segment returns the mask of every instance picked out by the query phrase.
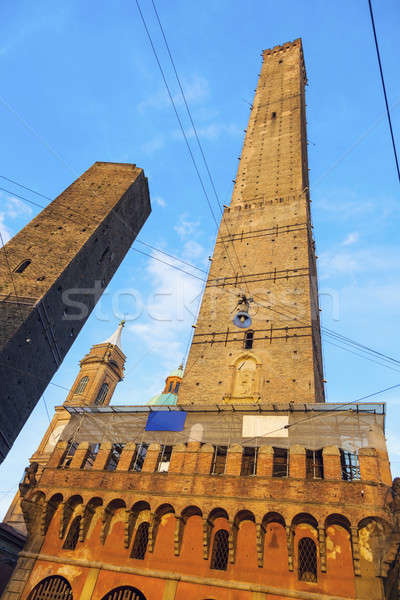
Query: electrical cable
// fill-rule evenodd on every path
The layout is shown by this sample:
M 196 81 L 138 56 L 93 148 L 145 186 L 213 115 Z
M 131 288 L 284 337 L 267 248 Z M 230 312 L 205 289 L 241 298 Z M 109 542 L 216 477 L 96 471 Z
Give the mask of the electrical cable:
M 136 248 L 134 248 L 130 249 L 138 253 L 153 259 L 168 266 L 193 277 L 203 282 L 205 281 L 204 279 L 194 274 L 184 270 L 177 266 L 172 265 L 163 260 L 152 255 L 144 252 Z
M 154 0 L 152 0 L 152 3 L 166 47 L 175 75 L 186 109 L 203 161 L 216 199 L 222 217 L 222 221 L 230 238 L 231 234 L 227 224 L 223 208 L 221 204 L 211 172 L 201 143 L 198 134 L 184 91 L 176 67 L 165 33 L 164 29 L 161 22 Z M 233 238 L 231 241 L 232 245 L 232 250 L 235 254 L 239 269 L 242 273 L 244 275 L 238 255 L 236 251 Z M 227 252 L 229 252 L 223 240 L 221 239 Z
M 392 143 L 396 167 L 397 173 L 398 178 L 400 183 L 400 171 L 394 135 L 392 125 L 390 112 L 387 95 L 386 88 L 380 54 L 379 46 L 376 33 L 375 22 L 373 13 L 372 4 L 371 0 L 368 0 L 370 16 L 374 39 L 381 80 L 383 91 L 388 121 Z
M 163 80 L 171 103 L 176 117 L 187 147 L 190 156 L 200 183 L 209 208 L 213 219 L 215 223 L 217 234 L 218 232 L 219 226 L 208 195 L 198 167 L 181 120 L 177 109 L 164 72 L 147 25 L 140 7 L 139 1 L 136 0 L 136 4 L 142 21 L 148 38 L 155 58 Z M 221 240 L 223 244 L 232 269 L 233 275 L 236 271 L 236 270 L 232 262 L 228 249 L 223 240 Z M 236 255 L 238 262 L 239 270 L 241 270 L 241 266 L 236 253 Z M 232 242 L 232 246 L 235 251 L 233 244 Z

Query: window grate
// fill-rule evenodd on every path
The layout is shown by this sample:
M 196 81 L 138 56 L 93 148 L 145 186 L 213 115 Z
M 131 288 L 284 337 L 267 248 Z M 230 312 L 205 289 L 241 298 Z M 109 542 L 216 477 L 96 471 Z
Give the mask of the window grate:
M 60 576 L 51 576 L 46 578 L 36 585 L 29 595 L 28 600 L 73 600 L 73 597 L 71 587 L 67 580 Z
M 86 470 L 90 470 L 93 466 L 100 447 L 100 443 L 90 443 L 85 457 L 80 468 Z
M 79 535 L 81 519 L 81 516 L 76 516 L 73 520 L 69 529 L 68 533 L 66 537 L 63 545 L 63 549 L 74 550 L 79 540 Z
M 102 405 L 104 402 L 108 393 L 109 387 L 107 383 L 103 383 L 100 388 L 95 401 L 95 405 Z
M 141 444 L 136 444 L 136 448 L 129 467 L 129 471 L 141 472 L 143 467 L 144 461 L 147 454 L 148 444 L 144 443 L 139 443 Z
M 298 576 L 300 581 L 317 582 L 317 556 L 316 543 L 310 538 L 306 537 L 299 540 L 298 549 Z
M 225 570 L 227 569 L 229 550 L 229 546 L 228 542 L 229 536 L 228 531 L 221 529 L 216 532 L 214 538 L 210 569 Z
M 358 457 L 355 453 L 348 452 L 341 449 L 340 452 L 341 463 L 342 475 L 342 479 L 348 481 L 360 480 L 361 478 Z
M 161 445 L 160 451 L 158 457 L 155 469 L 155 471 L 161 473 L 168 472 L 171 458 L 172 450 L 172 446 L 168 445 Z
M 288 477 L 289 473 L 288 452 L 287 448 L 275 448 L 274 446 L 273 451 L 273 474 L 272 472 L 273 477 Z
M 148 543 L 149 522 L 144 522 L 139 525 L 137 530 L 131 554 L 131 558 L 141 559 L 142 561 L 145 557 Z
M 69 440 L 68 445 L 66 450 L 63 454 L 61 458 L 59 463 L 58 468 L 68 468 L 70 465 L 73 457 L 78 447 L 78 443 L 71 441 L 73 440 Z
M 112 590 L 103 597 L 102 600 L 146 600 L 145 596 L 138 590 L 129 586 L 122 586 Z
M 241 468 L 241 475 L 246 476 L 255 475 L 257 470 L 258 448 L 254 447 L 244 447 L 243 450 Z
M 89 377 L 87 376 L 83 376 L 78 383 L 74 392 L 74 395 L 77 395 L 83 393 L 86 387 L 89 380 Z
M 323 457 L 322 450 L 310 450 L 306 449 L 306 477 L 309 479 L 321 479 L 324 477 L 323 466 Z
M 210 474 L 217 475 L 223 475 L 225 472 L 227 453 L 227 446 L 214 446 L 214 450 L 212 462 L 211 467 Z
M 105 470 L 110 471 L 115 471 L 119 461 L 122 451 L 124 447 L 124 444 L 117 443 L 113 443 L 112 446 L 107 462 L 105 468 Z

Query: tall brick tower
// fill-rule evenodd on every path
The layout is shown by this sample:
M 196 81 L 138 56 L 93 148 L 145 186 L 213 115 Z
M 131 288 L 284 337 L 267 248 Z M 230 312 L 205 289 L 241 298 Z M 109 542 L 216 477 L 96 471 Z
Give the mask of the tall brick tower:
M 16 437 L 92 311 L 104 289 L 108 284 L 150 212 L 150 203 L 147 184 L 143 171 L 135 165 L 97 162 L 81 176 L 3 247 L 0 252 L 0 378 L 1 382 L 0 462 L 4 459 Z
M 179 397 L 181 404 L 276 402 L 320 402 L 324 400 L 322 361 L 314 242 L 312 236 L 307 158 L 307 142 L 305 108 L 305 90 L 306 78 L 301 41 L 297 41 L 263 53 L 263 63 L 247 130 L 230 207 L 226 207 L 221 223 L 208 279 Z M 243 329 L 234 325 L 231 320 L 238 310 L 245 307 L 247 301 L 252 323 Z

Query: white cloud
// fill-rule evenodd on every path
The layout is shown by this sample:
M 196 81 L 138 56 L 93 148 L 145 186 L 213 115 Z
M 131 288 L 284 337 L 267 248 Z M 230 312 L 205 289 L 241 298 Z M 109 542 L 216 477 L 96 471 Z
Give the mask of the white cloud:
M 351 245 L 355 243 L 359 240 L 359 233 L 357 232 L 353 232 L 349 234 L 348 234 L 342 243 L 342 245 L 346 246 Z
M 174 229 L 182 239 L 186 238 L 190 236 L 192 237 L 197 231 L 199 226 L 199 221 L 192 221 L 188 219 L 186 214 L 180 214 L 178 221 L 174 227 Z
M 153 199 L 154 202 L 160 206 L 164 208 L 167 204 L 165 200 L 160 196 L 155 196 Z
M 3 246 L 2 242 L 7 243 L 11 238 L 12 237 L 10 231 L 4 222 L 5 217 L 5 213 L 0 213 L 0 229 L 1 233 L 0 246 Z
M 9 197 L 7 201 L 6 210 L 7 215 L 11 218 L 15 218 L 19 216 L 26 215 L 32 215 L 32 209 L 25 203 L 21 200 L 15 197 Z
M 197 309 L 202 285 L 202 274 L 198 271 L 192 270 L 193 274 L 201 279 L 196 279 L 180 271 L 153 260 L 149 260 L 146 269 L 151 288 L 145 303 L 145 309 L 142 314 L 140 322 L 128 324 L 126 329 L 137 338 L 145 348 L 161 357 L 167 368 L 177 366 L 182 359 L 186 344 Z M 206 252 L 200 245 L 195 242 L 185 245 L 182 257 L 186 261 L 193 257 L 193 253 L 204 259 Z M 168 262 L 191 273 L 191 268 L 169 258 Z M 165 260 L 165 256 L 156 252 L 152 252 L 153 257 Z
M 233 123 L 227 124 L 214 122 L 200 128 L 196 127 L 196 130 L 199 138 L 210 140 L 215 140 L 219 138 L 223 135 L 236 136 L 242 133 L 239 127 Z M 177 129 L 172 132 L 172 138 L 178 140 L 183 140 L 181 129 Z M 187 138 L 191 139 L 195 137 L 194 129 L 190 127 L 185 132 Z
M 160 135 L 157 135 L 157 136 L 151 139 L 144 144 L 143 144 L 141 148 L 142 152 L 148 155 L 152 155 L 153 154 L 157 151 L 161 149 L 165 146 L 165 140 L 164 136 Z
M 324 279 L 338 275 L 347 275 L 367 272 L 371 277 L 374 272 L 379 272 L 380 276 L 383 272 L 392 271 L 397 271 L 400 265 L 399 252 L 398 248 L 390 248 L 386 247 L 380 247 L 348 251 L 335 252 L 331 251 L 325 252 L 320 255 L 319 266 L 320 278 Z
M 208 82 L 203 76 L 194 75 L 189 79 L 182 78 L 182 85 L 185 95 L 188 104 L 196 104 L 205 100 L 209 95 L 209 86 Z M 138 104 L 138 108 L 141 112 L 147 109 L 164 109 L 170 106 L 170 99 L 168 93 L 164 87 L 159 90 Z M 183 100 L 180 91 L 173 94 L 174 103 L 178 106 L 183 105 Z

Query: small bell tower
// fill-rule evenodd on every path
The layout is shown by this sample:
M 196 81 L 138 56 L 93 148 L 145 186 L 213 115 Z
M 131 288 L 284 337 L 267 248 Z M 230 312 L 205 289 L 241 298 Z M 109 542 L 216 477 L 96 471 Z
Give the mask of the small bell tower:
M 90 351 L 80 362 L 80 371 L 68 395 L 64 404 L 69 406 L 88 405 L 107 405 L 109 404 L 117 384 L 123 379 L 124 373 L 124 366 L 126 358 L 122 350 L 121 341 L 121 335 L 125 322 L 122 320 L 115 332 L 105 341 L 93 346 Z
M 80 371 L 63 405 L 55 407 L 55 412 L 51 422 L 44 435 L 36 451 L 29 460 L 38 464 L 37 478 L 41 474 L 62 432 L 70 420 L 70 415 L 64 406 L 101 405 L 108 405 L 113 395 L 116 386 L 123 378 L 126 357 L 122 351 L 121 336 L 125 322 L 121 321 L 117 329 L 107 340 L 93 346 L 90 351 L 80 362 Z M 20 494 L 17 492 L 3 521 L 26 536 L 26 528 L 20 506 Z

